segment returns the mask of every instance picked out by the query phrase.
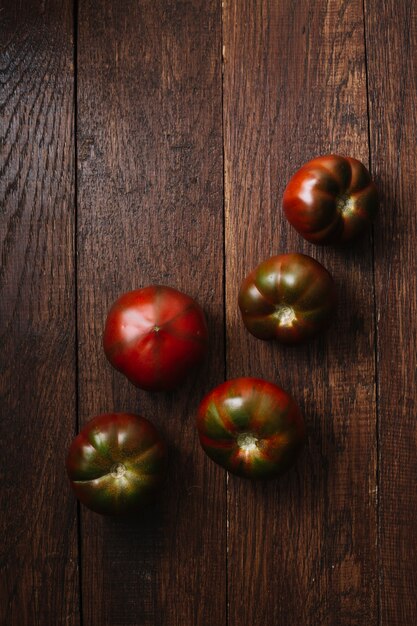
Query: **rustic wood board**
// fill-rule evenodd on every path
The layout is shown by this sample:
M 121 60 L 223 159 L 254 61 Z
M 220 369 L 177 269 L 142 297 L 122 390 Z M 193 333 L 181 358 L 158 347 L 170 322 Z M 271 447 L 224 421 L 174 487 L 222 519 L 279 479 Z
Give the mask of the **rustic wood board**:
M 91 626 L 224 624 L 226 611 L 226 486 L 224 473 L 206 459 L 199 446 L 193 420 L 199 397 L 224 378 L 223 265 L 223 192 L 221 92 L 221 8 L 216 1 L 170 2 L 163 0 L 129 0 L 122 5 L 109 0 L 101 3 L 99 12 L 95 1 L 80 2 L 78 49 L 78 266 L 80 409 L 82 423 L 96 413 L 114 410 L 135 411 L 155 421 L 172 448 L 168 480 L 159 507 L 142 520 L 130 523 L 109 521 L 83 510 L 81 519 L 83 611 L 85 623 Z M 202 370 L 182 388 L 172 395 L 138 392 L 106 363 L 100 340 L 107 308 L 121 292 L 154 283 L 175 286 L 196 298 L 207 312 L 212 340 L 209 359 Z
M 416 202 L 414 196 L 417 93 L 417 10 L 412 0 L 238 0 L 127 0 L 123 3 L 87 0 L 31 0 L 20 4 L 4 0 L 0 6 L 2 142 L 0 232 L 2 255 L 0 274 L 0 501 L 0 623 L 5 625 L 146 626 L 412 626 L 417 623 L 416 448 L 415 401 L 417 355 Z M 278 482 L 259 486 L 230 477 L 203 456 L 192 421 L 201 396 L 223 379 L 252 374 L 278 382 L 299 400 L 308 425 L 309 443 L 295 470 Z M 152 283 L 170 284 L 194 296 L 207 311 L 212 341 L 208 362 L 174 394 L 148 394 L 136 390 L 107 364 L 100 343 L 107 308 L 120 292 Z M 65 477 L 64 456 L 74 432 L 94 414 L 115 410 L 135 411 L 155 421 L 170 444 L 170 474 L 159 503 L 141 519 L 130 522 L 102 518 L 77 507 Z M 242 327 L 236 301 L 240 279 L 257 264 L 274 253 L 300 250 L 318 259 L 334 274 L 341 302 L 337 322 L 325 336 L 305 347 L 283 348 L 255 340 Z M 369 164 L 381 193 L 381 210 L 372 232 L 350 250 L 320 249 L 304 242 L 283 219 L 280 202 L 287 179 L 308 158 L 332 151 L 357 157 Z
M 406 626 L 417 623 L 417 492 L 416 488 L 417 454 L 416 392 L 417 384 L 417 217 L 416 187 L 417 181 L 415 158 L 417 126 L 417 5 L 410 0 L 404 2 L 368 0 L 365 4 L 369 82 L 371 167 L 382 196 L 380 215 L 375 228 L 376 309 L 378 324 L 378 415 L 380 491 L 379 558 L 381 626 Z
M 76 504 L 69 490 L 63 460 L 76 426 L 74 255 L 74 184 L 73 35 L 72 1 L 18 3 L 5 0 L 0 13 L 1 29 L 1 84 L 0 103 L 2 124 L 0 236 L 1 254 L 0 285 L 0 449 L 0 547 L 0 623 L 9 626 L 60 624 L 79 625 Z
M 224 5 L 224 94 L 226 229 L 227 377 L 253 374 L 279 383 L 299 400 L 305 413 L 309 434 L 309 446 L 298 466 L 284 481 L 255 486 L 231 477 L 228 491 L 229 513 L 229 624 L 233 626 L 348 625 L 377 624 L 376 523 L 376 432 L 372 253 L 369 236 L 351 250 L 320 249 L 306 243 L 286 224 L 281 211 L 281 195 L 291 174 L 309 158 L 331 152 L 346 154 L 368 161 L 368 131 L 363 14 L 361 1 L 338 2 L 312 1 L 300 2 L 263 0 L 235 2 L 227 0 Z M 327 335 L 311 345 L 287 349 L 251 338 L 242 326 L 236 306 L 238 286 L 245 273 L 270 255 L 290 251 L 306 252 L 320 261 L 333 273 L 339 288 L 340 303 L 338 321 Z

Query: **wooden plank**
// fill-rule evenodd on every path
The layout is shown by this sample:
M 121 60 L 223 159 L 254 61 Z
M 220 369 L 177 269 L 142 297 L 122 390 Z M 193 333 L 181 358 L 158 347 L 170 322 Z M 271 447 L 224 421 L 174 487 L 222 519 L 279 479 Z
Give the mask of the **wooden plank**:
M 305 414 L 310 442 L 296 469 L 281 481 L 264 485 L 250 484 L 230 476 L 228 492 L 229 514 L 229 626 L 356 625 L 377 623 L 376 572 L 376 435 L 372 254 L 370 235 L 349 250 L 321 249 L 305 243 L 285 221 L 281 211 L 281 195 L 292 172 L 313 156 L 334 152 L 368 160 L 366 84 L 362 1 L 314 0 L 303 2 L 260 0 L 224 2 L 224 91 L 226 228 L 227 376 L 256 375 L 277 382 L 297 398 Z M 236 303 L 239 284 L 246 273 L 269 255 L 291 251 L 306 252 L 323 263 L 333 274 L 339 287 L 340 304 L 337 322 L 325 336 L 310 345 L 293 348 L 264 343 L 251 337 L 241 324 Z
M 0 237 L 1 243 L 0 296 L 0 497 L 2 513 L 0 519 L 0 622 L 9 626 L 60 624 L 79 625 L 76 506 L 67 481 L 64 462 L 67 447 L 75 429 L 76 411 L 75 392 L 74 222 L 73 65 L 73 22 L 71 1 L 49 1 L 15 2 L 3 0 L 1 11 L 2 33 L 0 103 L 2 120 Z
M 226 490 L 224 473 L 206 459 L 198 443 L 194 423 L 195 410 L 203 393 L 224 378 L 223 292 L 223 185 L 221 95 L 221 18 L 219 2 L 212 0 L 181 2 L 153 0 L 102 1 L 99 11 L 93 0 L 80 3 L 78 73 L 79 262 L 80 410 L 82 421 L 99 412 L 111 410 L 134 410 L 157 423 L 170 445 L 171 455 L 168 482 L 158 507 L 142 520 L 116 523 L 82 511 L 83 602 L 85 623 L 91 626 L 148 626 L 220 625 L 225 623 Z M 202 371 L 174 394 L 148 394 L 136 390 L 107 364 L 101 347 L 101 335 L 107 309 L 119 293 L 153 283 L 168 284 L 194 296 L 208 313 L 211 338 L 210 356 Z
M 415 140 L 417 129 L 417 7 L 415 2 L 405 0 L 400 3 L 390 0 L 383 3 L 367 0 L 365 6 L 369 82 L 372 171 L 382 192 L 382 205 L 375 233 L 376 296 L 378 327 L 378 375 L 379 424 L 380 584 L 381 624 L 385 626 L 408 626 L 417 622 L 417 528 L 417 496 L 415 485 L 417 470 L 416 442 L 417 438 L 416 413 L 417 359 L 417 278 L 415 270 L 417 259 L 416 243 L 417 239 L 416 196 Z

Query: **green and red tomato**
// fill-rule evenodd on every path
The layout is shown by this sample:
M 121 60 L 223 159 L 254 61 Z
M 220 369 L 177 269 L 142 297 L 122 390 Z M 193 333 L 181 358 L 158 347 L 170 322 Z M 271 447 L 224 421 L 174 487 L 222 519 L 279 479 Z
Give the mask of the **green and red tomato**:
M 326 328 L 335 314 L 336 302 L 336 289 L 333 279 L 327 270 L 318 262 L 307 255 L 294 253 L 275 256 L 263 262 L 248 275 L 241 285 L 238 301 L 244 324 L 251 334 L 262 340 L 275 339 L 284 343 L 293 344 L 308 340 Z
M 305 438 L 305 430 L 303 418 L 297 405 L 290 395 L 274 384 L 255 378 L 238 378 L 224 383 L 212 390 L 202 401 L 199 407 L 197 418 L 197 428 L 201 444 L 208 457 L 233 474 L 247 478 L 272 478 L 283 474 L 295 461 L 303 445 Z
M 148 419 L 127 413 L 111 413 L 97 416 L 88 422 L 71 443 L 66 462 L 67 471 L 71 485 L 77 497 L 85 506 L 98 513 L 108 515 L 127 515 L 141 512 L 163 480 L 167 462 L 167 447 L 155 426 Z
M 201 362 L 207 351 L 208 337 L 207 323 L 201 307 L 189 296 L 172 288 L 163 286 L 149 286 L 142 289 L 131 291 L 120 296 L 110 309 L 106 320 L 103 338 L 104 351 L 110 363 L 121 372 L 136 386 L 150 391 L 169 390 L 178 386 L 190 372 Z
M 378 193 L 367 168 L 357 159 L 335 155 L 328 155 L 313 159 L 302 166 L 291 178 L 284 192 L 283 199 L 283 210 L 289 222 L 305 239 L 313 243 L 322 245 L 343 243 L 355 238 L 368 228 L 377 211 L 378 205 Z

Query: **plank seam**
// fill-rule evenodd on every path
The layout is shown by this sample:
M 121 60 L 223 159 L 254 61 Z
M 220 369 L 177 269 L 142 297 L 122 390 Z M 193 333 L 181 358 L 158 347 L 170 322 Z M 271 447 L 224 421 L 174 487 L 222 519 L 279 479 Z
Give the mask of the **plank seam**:
M 73 0 L 73 86 L 74 108 L 73 130 L 74 134 L 74 242 L 74 296 L 75 318 L 75 387 L 76 399 L 75 422 L 76 433 L 80 431 L 79 371 L 79 354 L 78 350 L 79 340 L 78 315 L 78 201 L 78 13 L 79 9 L 78 0 Z M 80 626 L 83 626 L 82 567 L 82 540 L 81 507 L 77 500 L 77 554 L 78 576 L 79 614 L 79 620 Z
M 375 415 L 376 421 L 375 428 L 376 450 L 376 499 L 377 533 L 376 560 L 377 572 L 376 578 L 378 582 L 377 597 L 377 620 L 378 626 L 381 626 L 381 606 L 382 578 L 380 544 L 381 530 L 380 497 L 380 459 L 381 455 L 380 444 L 380 426 L 379 403 L 379 381 L 378 358 L 378 324 L 376 294 L 375 246 L 375 241 L 374 228 L 372 225 L 371 234 L 371 254 L 372 276 L 373 307 L 374 327 L 373 345 L 374 355 L 375 387 Z M 365 69 L 366 97 L 367 116 L 368 150 L 369 169 L 372 176 L 372 154 L 371 143 L 370 110 L 369 80 L 366 17 L 366 0 L 362 0 L 363 22 L 364 49 Z
M 225 152 L 225 128 L 224 83 L 225 60 L 224 49 L 224 4 L 225 0 L 219 0 L 220 10 L 220 36 L 221 82 L 221 98 L 222 138 L 222 169 L 223 177 L 222 181 L 223 187 L 223 191 L 222 195 L 223 199 L 223 322 L 224 332 L 223 336 L 224 342 L 223 346 L 224 352 L 224 380 L 227 380 L 227 334 L 226 279 L 227 275 L 226 268 L 226 174 L 225 169 L 226 165 Z M 226 626 L 229 626 L 229 578 L 228 574 L 229 568 L 229 513 L 228 472 L 225 472 L 225 503 L 226 525 L 226 538 L 225 545 L 226 549 L 225 560 L 225 580 L 226 584 L 225 595 L 226 606 L 225 609 L 225 620 Z

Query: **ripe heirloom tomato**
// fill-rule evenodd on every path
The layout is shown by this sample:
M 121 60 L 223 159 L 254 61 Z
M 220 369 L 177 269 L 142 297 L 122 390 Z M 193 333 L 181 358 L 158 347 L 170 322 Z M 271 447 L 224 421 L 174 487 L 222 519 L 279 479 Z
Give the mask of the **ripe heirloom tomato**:
M 212 390 L 200 403 L 197 419 L 197 426 L 201 445 L 210 458 L 233 474 L 248 478 L 271 478 L 281 475 L 293 464 L 305 440 L 305 430 L 303 418 L 295 401 L 285 392 L 274 384 L 255 378 L 239 378 L 224 383 Z
M 112 306 L 107 317 L 103 338 L 104 349 L 109 362 L 120 371 L 136 386 L 146 390 L 170 390 L 179 385 L 190 371 L 202 360 L 207 350 L 208 336 L 207 324 L 202 309 L 190 296 L 169 287 L 159 286 L 151 286 L 123 294 Z
M 162 481 L 166 469 L 167 448 L 154 425 L 145 418 L 125 413 L 102 414 L 90 420 L 72 442 L 68 454 L 66 464 L 71 485 L 78 499 L 90 509 L 100 514 L 123 515 L 139 512 L 146 504 L 152 494 Z
M 334 282 L 328 271 L 318 262 L 306 255 L 294 253 L 275 256 L 263 262 L 248 275 L 241 285 L 238 301 L 244 324 L 251 334 L 262 340 L 276 339 L 281 342 L 290 344 L 298 343 L 311 338 L 326 327 L 334 314 L 336 305 L 336 292 Z
M 378 193 L 367 169 L 361 162 L 352 158 L 333 155 L 315 158 L 303 165 L 290 180 L 283 194 L 283 209 L 288 220 L 297 231 L 307 240 L 316 244 L 328 244 L 345 242 L 354 238 L 368 227 L 375 215 L 378 207 Z

